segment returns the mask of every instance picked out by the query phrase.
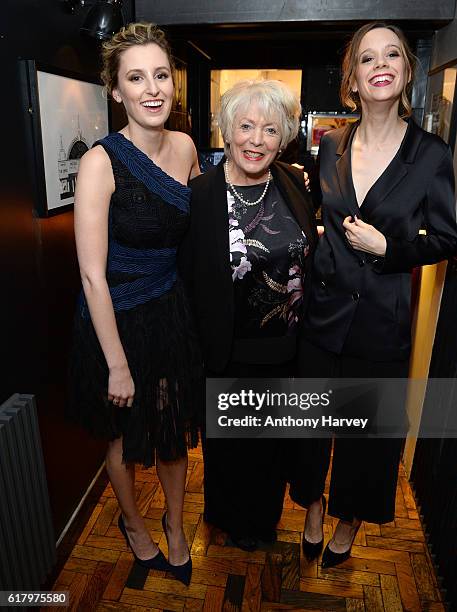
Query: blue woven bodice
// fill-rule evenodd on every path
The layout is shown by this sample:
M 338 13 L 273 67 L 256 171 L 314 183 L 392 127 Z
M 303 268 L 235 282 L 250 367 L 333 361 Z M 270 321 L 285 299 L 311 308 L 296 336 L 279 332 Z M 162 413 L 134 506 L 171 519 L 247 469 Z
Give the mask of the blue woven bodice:
M 166 293 L 172 288 L 176 280 L 176 260 L 177 248 L 187 228 L 189 216 L 190 189 L 167 174 L 131 142 L 119 133 L 113 133 L 96 143 L 104 147 L 111 160 L 115 182 L 115 190 L 110 201 L 109 224 L 109 242 L 107 260 L 107 279 L 115 311 L 128 310 Z M 88 315 L 85 300 L 81 295 L 83 315 Z

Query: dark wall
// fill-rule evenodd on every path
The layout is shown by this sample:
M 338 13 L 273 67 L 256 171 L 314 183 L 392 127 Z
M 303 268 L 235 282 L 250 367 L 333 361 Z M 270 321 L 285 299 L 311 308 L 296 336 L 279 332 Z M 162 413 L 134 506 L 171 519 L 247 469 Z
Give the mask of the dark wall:
M 0 258 L 2 269 L 2 298 L 0 302 L 0 334 L 4 358 L 0 386 L 0 403 L 15 392 L 36 394 L 37 404 L 56 534 L 60 533 L 103 460 L 104 445 L 90 439 L 81 431 L 66 424 L 63 419 L 66 388 L 66 373 L 74 305 L 79 286 L 79 281 L 73 233 L 73 213 L 69 212 L 47 219 L 37 219 L 33 211 L 33 189 L 28 164 L 26 130 L 29 126 L 21 92 L 19 58 L 35 59 L 50 65 L 75 71 L 84 75 L 96 75 L 99 69 L 97 44 L 91 44 L 80 37 L 79 28 L 87 8 L 72 15 L 63 11 L 63 3 L 52 0 L 9 0 L 3 5 L 0 38 L 2 64 L 2 93 L 0 97 L 3 144 L 0 191 Z M 126 14 L 132 16 L 128 4 Z
M 411 479 L 427 536 L 428 543 L 438 570 L 438 575 L 443 578 L 442 586 L 451 610 L 457 610 L 457 566 L 456 561 L 457 539 L 457 489 L 456 485 L 457 473 L 457 442 L 456 438 L 440 439 L 421 438 L 417 442 Z M 454 431 L 457 424 L 456 412 L 457 394 L 457 335 L 455 331 L 455 314 L 457 307 L 457 259 L 453 258 L 448 265 L 429 373 L 429 378 L 444 378 L 453 380 L 452 391 L 448 396 L 444 393 L 439 396 L 434 392 L 426 395 L 423 410 L 423 418 L 432 420 L 436 423 L 439 414 L 443 432 Z

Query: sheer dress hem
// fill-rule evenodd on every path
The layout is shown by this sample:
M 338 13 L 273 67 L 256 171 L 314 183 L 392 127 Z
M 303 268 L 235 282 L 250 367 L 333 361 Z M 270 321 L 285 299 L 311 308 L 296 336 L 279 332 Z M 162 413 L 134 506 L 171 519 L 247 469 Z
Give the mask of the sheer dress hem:
M 200 353 L 188 305 L 179 280 L 168 293 L 128 310 L 115 312 L 118 330 L 135 386 L 133 406 L 120 408 L 107 400 L 108 368 L 90 318 L 84 318 L 78 310 L 74 324 L 74 338 L 70 374 L 70 399 L 67 416 L 84 427 L 95 437 L 111 440 L 123 437 L 123 462 L 128 463 L 139 463 L 149 467 L 155 464 L 157 457 L 163 461 L 174 461 L 186 456 L 187 449 L 198 446 L 199 412 L 204 404 Z

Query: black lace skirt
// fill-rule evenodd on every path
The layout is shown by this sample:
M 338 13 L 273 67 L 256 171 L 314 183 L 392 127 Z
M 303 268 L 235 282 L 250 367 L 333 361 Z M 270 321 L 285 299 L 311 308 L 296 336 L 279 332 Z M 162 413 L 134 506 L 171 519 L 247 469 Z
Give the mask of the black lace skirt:
M 154 464 L 157 456 L 164 461 L 172 461 L 184 456 L 188 449 L 198 444 L 198 428 L 204 404 L 201 357 L 189 307 L 179 280 L 170 292 L 137 307 L 116 313 L 117 326 L 135 386 L 133 407 L 119 407 L 107 400 L 108 368 L 90 319 L 82 317 L 80 312 L 76 312 L 73 346 L 70 371 L 70 398 L 67 415 L 96 436 L 111 440 L 123 437 L 123 462 L 142 463 L 146 468 Z

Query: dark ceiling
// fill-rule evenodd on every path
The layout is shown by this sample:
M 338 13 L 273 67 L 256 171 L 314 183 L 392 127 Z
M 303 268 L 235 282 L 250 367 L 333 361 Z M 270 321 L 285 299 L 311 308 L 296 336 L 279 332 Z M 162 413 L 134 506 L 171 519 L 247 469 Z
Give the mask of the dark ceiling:
M 210 58 L 212 66 L 237 67 L 256 66 L 270 64 L 276 66 L 290 66 L 303 62 L 303 56 L 312 56 L 317 60 L 325 60 L 326 56 L 340 55 L 350 36 L 361 23 L 352 21 L 333 23 L 302 23 L 215 25 L 170 25 L 164 27 L 176 52 L 182 51 L 189 41 Z M 408 21 L 400 24 L 409 39 L 411 46 L 415 48 L 417 40 L 431 38 L 436 28 L 430 24 L 425 25 L 423 21 L 417 22 Z

